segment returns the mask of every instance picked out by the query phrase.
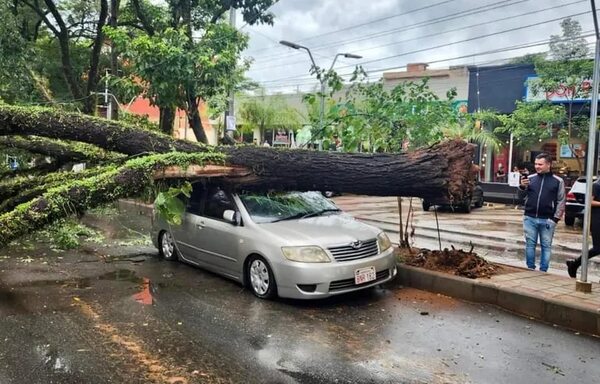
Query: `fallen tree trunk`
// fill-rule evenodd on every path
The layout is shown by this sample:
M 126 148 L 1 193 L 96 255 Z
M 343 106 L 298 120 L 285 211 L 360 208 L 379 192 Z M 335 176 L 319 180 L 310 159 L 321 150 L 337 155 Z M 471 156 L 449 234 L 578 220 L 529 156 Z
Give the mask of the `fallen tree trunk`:
M 228 164 L 244 166 L 254 171 L 252 178 L 231 181 L 244 185 L 255 185 L 281 189 L 316 190 L 328 190 L 340 192 L 379 196 L 447 197 L 455 201 L 461 201 L 471 193 L 474 181 L 471 169 L 474 146 L 458 139 L 412 152 L 397 154 L 371 154 L 327 152 L 319 152 L 303 150 L 281 150 L 250 146 L 242 147 L 223 147 L 217 148 L 227 155 Z
M 460 140 L 455 140 L 412 152 L 396 154 L 358 154 L 279 149 L 252 146 L 222 147 L 214 149 L 225 154 L 227 164 L 242 166 L 251 170 L 254 175 L 230 180 L 237 185 L 267 188 L 310 190 L 333 190 L 339 192 L 382 196 L 447 197 L 453 201 L 461 201 L 471 193 L 473 180 L 471 170 L 473 146 Z M 27 108 L 7 106 L 0 106 L 0 135 L 13 134 L 26 134 L 79 141 L 93 144 L 105 149 L 133 155 L 149 152 L 168 152 L 174 150 L 185 152 L 209 152 L 213 148 L 201 144 L 172 139 L 167 136 L 119 123 L 77 114 L 67 114 L 53 110 L 40 108 Z

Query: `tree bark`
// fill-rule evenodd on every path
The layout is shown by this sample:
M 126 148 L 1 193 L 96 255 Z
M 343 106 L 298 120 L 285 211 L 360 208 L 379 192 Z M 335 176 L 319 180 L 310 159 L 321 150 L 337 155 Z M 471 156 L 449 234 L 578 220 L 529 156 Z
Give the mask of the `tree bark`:
M 189 96 L 187 113 L 189 124 L 193 131 L 197 141 L 201 143 L 208 144 L 208 140 L 205 132 L 203 128 L 199 111 L 198 107 L 199 107 L 197 99 L 192 91 L 188 89 L 188 98 Z
M 166 107 L 159 107 L 160 114 L 159 121 L 159 128 L 161 132 L 167 135 L 171 136 L 173 132 L 174 123 L 175 117 L 175 112 L 174 108 Z
M 39 7 L 33 9 L 41 15 L 46 25 L 54 34 L 58 40 L 60 49 L 63 75 L 68 85 L 72 95 L 75 100 L 80 101 L 84 98 L 83 93 L 79 82 L 75 74 L 71 63 L 71 59 L 69 41 L 69 33 L 66 25 L 56 5 L 53 0 L 44 0 L 47 7 L 54 18 L 57 25 L 58 25 L 58 29 L 54 27 L 54 23 L 50 21 Z
M 342 153 L 325 151 L 287 150 L 250 146 L 234 147 L 220 147 L 219 150 L 226 154 L 228 164 L 250 167 L 253 170 L 258 187 L 267 184 L 278 189 L 322 190 L 378 196 L 408 196 L 433 198 L 444 196 L 461 201 L 472 191 L 474 183 L 471 167 L 474 146 L 463 141 L 453 140 L 431 147 L 408 153 L 392 154 L 374 154 Z M 250 180 L 245 184 L 253 184 Z
M 100 0 L 100 11 L 97 23 L 96 34 L 93 42 L 91 55 L 90 58 L 90 66 L 88 71 L 86 91 L 86 96 L 90 96 L 94 92 L 95 92 L 98 85 L 98 69 L 101 51 L 104 41 L 104 35 L 103 28 L 106 23 L 108 12 L 108 5 L 107 0 Z M 83 112 L 90 115 L 94 115 L 96 103 L 94 97 L 87 97 L 84 102 Z M 111 103 L 114 104 L 114 99 Z

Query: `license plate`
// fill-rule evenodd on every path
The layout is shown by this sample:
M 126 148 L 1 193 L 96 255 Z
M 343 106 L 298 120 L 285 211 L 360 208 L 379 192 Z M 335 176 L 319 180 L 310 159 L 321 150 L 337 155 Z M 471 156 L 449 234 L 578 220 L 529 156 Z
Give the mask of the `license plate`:
M 355 284 L 357 285 L 372 281 L 376 279 L 376 273 L 374 265 L 369 267 L 361 268 L 355 270 Z

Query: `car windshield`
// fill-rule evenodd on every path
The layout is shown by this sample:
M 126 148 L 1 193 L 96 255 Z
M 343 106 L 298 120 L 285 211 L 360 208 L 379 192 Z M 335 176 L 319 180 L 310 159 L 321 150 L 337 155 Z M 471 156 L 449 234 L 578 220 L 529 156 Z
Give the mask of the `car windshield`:
M 332 212 L 338 212 L 340 211 L 332 202 L 325 198 L 318 192 L 243 192 L 238 195 L 255 223 L 270 223 L 278 221 L 312 217 Z

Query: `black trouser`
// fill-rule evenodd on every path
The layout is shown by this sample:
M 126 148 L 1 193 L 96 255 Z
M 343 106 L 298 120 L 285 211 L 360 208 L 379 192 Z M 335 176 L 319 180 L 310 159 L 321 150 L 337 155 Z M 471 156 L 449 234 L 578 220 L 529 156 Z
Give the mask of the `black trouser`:
M 588 254 L 588 260 L 600 254 L 600 212 L 598 208 L 593 208 L 592 211 L 590 226 L 590 229 L 592 237 L 592 248 L 589 249 Z M 574 264 L 578 269 L 581 264 L 581 256 L 574 260 Z

